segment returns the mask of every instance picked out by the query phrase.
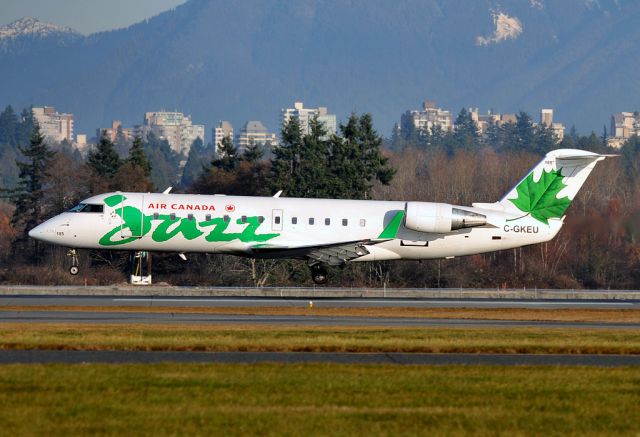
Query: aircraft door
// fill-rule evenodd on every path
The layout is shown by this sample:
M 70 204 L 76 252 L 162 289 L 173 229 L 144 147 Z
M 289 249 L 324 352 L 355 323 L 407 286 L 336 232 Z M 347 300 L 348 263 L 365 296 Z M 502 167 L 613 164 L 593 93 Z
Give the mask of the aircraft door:
M 279 209 L 276 209 L 272 210 L 272 230 L 275 231 L 282 231 L 283 227 L 283 211 Z
M 144 207 L 144 194 L 133 195 L 123 202 L 118 207 L 118 215 L 122 218 L 121 229 L 121 238 L 129 238 L 133 237 L 140 238 L 143 236 L 143 221 L 144 217 L 143 213 Z

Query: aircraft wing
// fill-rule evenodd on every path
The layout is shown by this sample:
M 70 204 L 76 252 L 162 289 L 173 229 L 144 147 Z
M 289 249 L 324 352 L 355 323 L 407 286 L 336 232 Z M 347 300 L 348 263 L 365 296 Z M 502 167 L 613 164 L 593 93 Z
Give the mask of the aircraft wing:
M 336 266 L 341 265 L 349 261 L 370 254 L 365 246 L 379 243 L 387 240 L 355 240 L 357 241 L 339 242 L 331 244 L 299 246 L 282 244 L 271 244 L 255 246 L 251 249 L 254 255 L 258 257 L 284 257 L 307 258 L 322 263 Z

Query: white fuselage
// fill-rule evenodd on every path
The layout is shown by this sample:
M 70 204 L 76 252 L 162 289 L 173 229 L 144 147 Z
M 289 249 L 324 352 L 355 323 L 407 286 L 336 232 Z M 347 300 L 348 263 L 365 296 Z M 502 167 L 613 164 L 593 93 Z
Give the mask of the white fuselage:
M 428 259 L 454 257 L 511 248 L 548 241 L 556 235 L 562 224 L 562 219 L 554 219 L 545 224 L 530 217 L 489 208 L 455 207 L 487 216 L 487 225 L 456 230 L 446 233 L 424 233 L 407 229 L 402 219 L 406 206 L 405 201 L 383 201 L 316 199 L 144 193 L 107 193 L 87 199 L 82 203 L 95 206 L 79 212 L 65 212 L 41 224 L 30 232 L 31 237 L 74 248 L 223 253 L 249 256 L 284 257 L 293 250 L 300 248 L 324 247 L 355 242 L 365 247 L 368 253 L 352 261 L 366 261 L 402 259 Z

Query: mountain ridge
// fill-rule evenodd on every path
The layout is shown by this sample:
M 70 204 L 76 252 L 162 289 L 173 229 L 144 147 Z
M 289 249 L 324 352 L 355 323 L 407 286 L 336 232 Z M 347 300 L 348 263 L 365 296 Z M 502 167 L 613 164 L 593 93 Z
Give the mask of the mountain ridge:
M 248 0 L 237 4 L 222 0 L 193 0 L 125 29 L 103 32 L 53 45 L 24 44 L 20 51 L 0 52 L 0 62 L 10 66 L 0 73 L 0 102 L 18 107 L 32 104 L 49 104 L 76 115 L 77 132 L 93 133 L 97 127 L 109 125 L 111 119 L 121 119 L 127 124 L 141 123 L 144 111 L 168 108 L 192 114 L 194 122 L 207 125 L 207 135 L 218 120 L 231 120 L 237 130 L 246 120 L 261 119 L 271 131 L 278 131 L 279 110 L 300 99 L 308 106 L 326 106 L 344 120 L 350 112 L 372 112 L 377 129 L 387 135 L 404 110 L 419 107 L 423 100 L 436 100 L 440 106 L 455 112 L 470 106 L 510 113 L 524 110 L 536 117 L 540 107 L 554 107 L 557 120 L 586 132 L 608 123 L 611 112 L 634 109 L 640 86 L 625 78 L 639 66 L 636 43 L 640 33 L 633 25 L 640 17 L 640 5 L 630 2 L 569 0 L 562 2 L 507 0 L 499 2 L 482 0 L 461 6 L 442 0 L 405 0 L 392 5 L 382 0 L 302 0 L 295 2 Z M 500 28 L 497 17 L 520 26 Z M 39 69 L 40 64 L 47 65 L 46 74 Z

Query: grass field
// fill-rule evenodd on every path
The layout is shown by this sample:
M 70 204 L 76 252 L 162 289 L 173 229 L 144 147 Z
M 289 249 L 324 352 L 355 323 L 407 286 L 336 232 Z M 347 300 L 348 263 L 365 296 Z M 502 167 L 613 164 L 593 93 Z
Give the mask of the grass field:
M 630 368 L 505 367 L 349 365 L 310 364 L 304 365 L 189 365 L 179 364 L 137 365 L 7 365 L 0 368 L 0 422 L 3 435 L 304 435 L 638 435 L 640 430 L 640 372 Z
M 598 309 L 568 308 L 550 309 L 528 308 L 432 308 L 406 307 L 324 307 L 321 301 L 316 301 L 313 307 L 286 306 L 268 307 L 189 307 L 117 306 L 111 307 L 79 306 L 2 306 L 3 311 L 61 311 L 132 312 L 177 313 L 255 315 L 330 316 L 428 318 L 506 320 L 622 323 L 640 323 L 640 309 Z
M 0 349 L 151 350 L 200 351 L 281 351 L 384 352 L 551 353 L 640 354 L 640 330 L 531 328 L 386 328 L 364 327 L 299 327 L 195 325 L 111 325 L 2 323 L 0 327 Z

